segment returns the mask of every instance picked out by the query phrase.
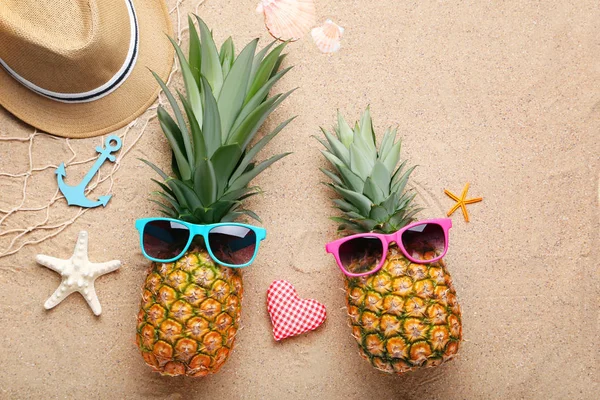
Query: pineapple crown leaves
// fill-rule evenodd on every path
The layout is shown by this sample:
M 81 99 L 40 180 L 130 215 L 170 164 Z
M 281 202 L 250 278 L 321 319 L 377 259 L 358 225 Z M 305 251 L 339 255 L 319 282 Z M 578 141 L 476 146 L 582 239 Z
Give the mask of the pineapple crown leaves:
M 261 192 L 258 187 L 248 187 L 250 181 L 272 164 L 291 153 L 278 154 L 258 163 L 253 161 L 260 150 L 296 117 L 288 119 L 250 147 L 252 141 L 267 118 L 294 90 L 269 97 L 270 90 L 292 67 L 279 70 L 285 56 L 282 52 L 287 42 L 274 47 L 275 41 L 256 53 L 258 39 L 250 41 L 236 58 L 233 40 L 229 37 L 218 51 L 210 30 L 199 17 L 195 15 L 199 30 L 189 16 L 190 47 L 187 59 L 179 46 L 173 39 L 169 38 L 176 52 L 183 76 L 185 94 L 177 91 L 180 107 L 175 96 L 157 74 L 153 72 L 172 109 L 173 116 L 160 105 L 157 111 L 158 120 L 172 150 L 172 169 L 174 176 L 170 176 L 148 161 L 142 160 L 156 171 L 165 182 L 155 181 L 161 190 L 154 193 L 167 203 L 151 200 L 159 205 L 164 215 L 202 224 L 233 220 L 244 215 L 261 221 L 254 212 L 242 208 L 242 201 Z
M 400 162 L 401 140 L 396 141 L 397 129 L 386 129 L 381 144 L 377 147 L 369 107 L 352 129 L 338 110 L 338 120 L 333 133 L 321 128 L 325 139 L 316 137 L 325 148 L 322 153 L 334 169 L 320 169 L 332 182 L 326 183 L 342 198 L 333 200 L 335 207 L 344 213 L 342 217 L 331 217 L 340 224 L 339 229 L 357 232 L 368 232 L 373 231 L 385 233 L 394 232 L 413 221 L 415 214 L 422 209 L 412 206 L 415 194 L 405 189 L 410 175 L 416 166 L 406 169 L 406 161 Z

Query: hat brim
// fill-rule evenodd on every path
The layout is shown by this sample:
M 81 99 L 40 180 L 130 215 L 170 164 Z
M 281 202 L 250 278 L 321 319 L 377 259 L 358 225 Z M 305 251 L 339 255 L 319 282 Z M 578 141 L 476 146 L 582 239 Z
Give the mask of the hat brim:
M 126 125 L 148 109 L 158 95 L 160 88 L 150 71 L 156 72 L 163 80 L 167 79 L 173 64 L 174 50 L 166 35 L 172 36 L 172 27 L 165 1 L 133 1 L 138 18 L 139 34 L 139 49 L 138 58 L 132 71 L 124 83 L 111 93 L 97 100 L 86 103 L 64 103 L 52 100 L 37 94 L 19 83 L 0 66 L 0 105 L 21 120 L 45 132 L 68 138 L 83 138 L 101 135 L 114 131 Z

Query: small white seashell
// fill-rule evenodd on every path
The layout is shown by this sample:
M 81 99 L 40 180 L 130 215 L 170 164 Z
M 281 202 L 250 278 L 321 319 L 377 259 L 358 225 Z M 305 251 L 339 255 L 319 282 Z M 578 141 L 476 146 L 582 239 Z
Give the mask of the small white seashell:
M 269 32 L 274 38 L 284 41 L 296 41 L 309 31 L 316 21 L 314 0 L 261 0 L 256 11 L 264 14 L 265 24 Z
M 341 37 L 344 32 L 344 28 L 341 27 L 333 22 L 332 20 L 328 19 L 323 26 L 312 29 L 311 34 L 315 43 L 320 51 L 324 53 L 330 53 L 337 52 L 341 46 Z

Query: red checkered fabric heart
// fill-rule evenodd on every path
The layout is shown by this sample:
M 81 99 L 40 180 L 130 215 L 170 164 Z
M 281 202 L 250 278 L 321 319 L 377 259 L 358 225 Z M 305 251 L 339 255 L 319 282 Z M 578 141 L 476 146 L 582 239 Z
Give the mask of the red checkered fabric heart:
M 267 307 L 273 326 L 273 332 L 274 338 L 278 341 L 285 338 L 301 334 L 317 328 L 326 320 L 326 309 L 324 305 L 313 299 L 301 299 L 298 295 L 293 285 L 285 280 L 277 280 L 272 283 L 267 292 Z

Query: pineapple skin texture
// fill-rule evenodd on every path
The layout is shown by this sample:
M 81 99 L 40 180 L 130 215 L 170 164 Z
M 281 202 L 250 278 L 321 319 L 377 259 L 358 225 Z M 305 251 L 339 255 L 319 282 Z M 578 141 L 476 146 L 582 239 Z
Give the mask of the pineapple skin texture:
M 184 256 L 172 263 L 152 263 L 144 283 L 140 310 L 137 319 L 137 344 L 146 363 L 155 371 L 163 375 L 174 376 L 185 375 L 195 377 L 200 377 L 216 373 L 226 361 L 232 351 L 239 324 L 243 290 L 240 270 L 220 266 L 213 261 L 205 249 L 198 247 L 187 251 Z
M 346 279 L 347 305 L 353 336 L 357 341 L 361 356 L 369 361 L 376 368 L 384 372 L 400 374 L 423 367 L 433 367 L 451 359 L 457 354 L 462 338 L 461 311 L 452 282 L 443 260 L 428 264 L 415 264 L 406 259 L 394 244 L 389 248 L 387 258 L 383 266 L 377 273 L 362 277 Z

